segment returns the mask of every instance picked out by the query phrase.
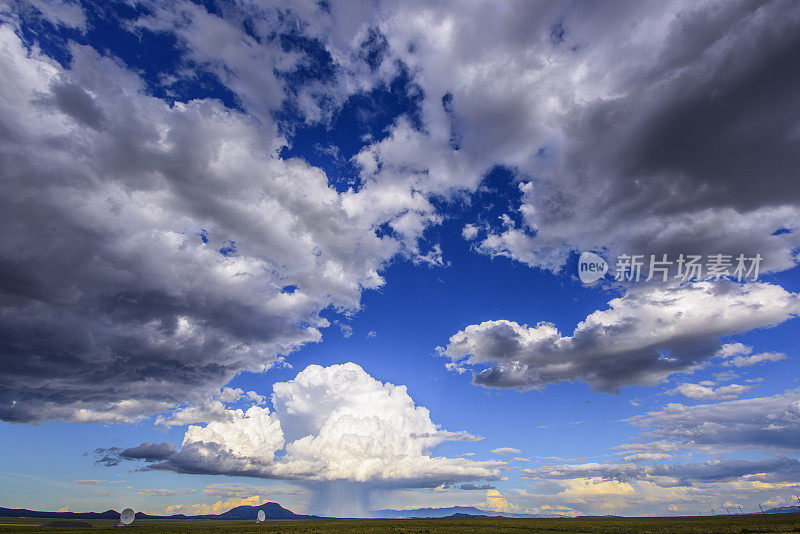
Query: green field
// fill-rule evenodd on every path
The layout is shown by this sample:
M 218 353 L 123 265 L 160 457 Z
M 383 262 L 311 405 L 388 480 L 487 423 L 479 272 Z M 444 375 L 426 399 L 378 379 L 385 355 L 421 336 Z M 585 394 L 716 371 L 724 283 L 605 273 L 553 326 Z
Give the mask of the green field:
M 305 534 L 320 533 L 343 534 L 374 533 L 401 534 L 426 534 L 497 533 L 501 534 L 522 533 L 716 533 L 724 534 L 742 533 L 777 533 L 800 532 L 800 514 L 773 514 L 765 517 L 761 515 L 703 517 L 653 518 L 500 519 L 419 519 L 397 520 L 337 520 L 315 521 L 270 521 L 257 525 L 253 522 L 235 521 L 195 521 L 139 520 L 122 532 L 185 533 L 195 532 L 248 533 L 300 533 Z M 117 521 L 86 521 L 93 524 L 93 528 L 42 528 L 52 520 L 0 518 L 0 532 L 121 532 L 116 526 Z

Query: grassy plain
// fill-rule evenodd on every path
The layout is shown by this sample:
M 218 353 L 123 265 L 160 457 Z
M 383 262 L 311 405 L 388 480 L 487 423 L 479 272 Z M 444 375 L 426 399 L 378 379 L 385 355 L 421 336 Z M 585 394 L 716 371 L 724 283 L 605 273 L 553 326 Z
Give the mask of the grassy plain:
M 712 533 L 727 534 L 800 532 L 800 514 L 772 514 L 765 517 L 761 515 L 702 517 L 636 518 L 516 519 L 431 519 L 363 520 L 287 521 L 269 521 L 259 524 L 248 521 L 197 521 L 139 520 L 121 532 L 116 526 L 117 521 L 90 521 L 92 528 L 75 529 L 69 528 L 42 528 L 52 520 L 34 519 L 0 518 L 0 532 L 63 533 L 77 532 L 186 533 L 319 534 L 465 534 L 469 533 L 514 534 L 530 533 L 657 534 L 675 534 L 684 533 L 701 534 Z

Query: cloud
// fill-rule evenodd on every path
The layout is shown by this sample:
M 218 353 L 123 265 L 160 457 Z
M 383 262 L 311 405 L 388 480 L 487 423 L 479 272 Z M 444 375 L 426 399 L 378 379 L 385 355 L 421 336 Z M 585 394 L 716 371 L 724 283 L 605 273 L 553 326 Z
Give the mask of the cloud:
M 84 479 L 82 480 L 73 480 L 72 482 L 73 484 L 93 486 L 96 485 L 115 484 L 126 483 L 122 480 L 116 480 L 114 481 L 104 480 Z
M 467 241 L 474 239 L 478 234 L 479 230 L 474 224 L 468 224 L 464 226 L 462 231 L 462 235 Z
M 488 484 L 484 484 L 478 485 L 471 483 L 462 484 L 458 487 L 462 490 L 466 490 L 470 491 L 475 490 L 492 490 L 496 488 Z
M 756 511 L 758 506 L 778 493 L 796 491 L 800 464 L 799 459 L 779 454 L 772 458 L 744 459 L 723 457 L 723 453 L 752 449 L 756 451 L 796 452 L 797 416 L 795 408 L 797 391 L 789 391 L 781 395 L 759 399 L 737 400 L 695 406 L 669 405 L 660 411 L 633 418 L 630 422 L 639 424 L 644 430 L 642 437 L 656 440 L 644 443 L 619 444 L 621 463 L 567 463 L 520 470 L 521 476 L 531 481 L 530 490 L 519 490 L 513 502 L 519 506 L 567 505 L 588 514 L 621 513 L 643 515 L 658 510 L 696 514 L 698 509 L 710 509 L 727 500 L 741 503 L 746 511 Z M 679 453 L 686 451 L 714 454 L 718 459 L 697 462 L 678 461 Z
M 213 99 L 168 103 L 151 95 L 144 80 L 122 63 L 87 46 L 70 43 L 71 64 L 65 69 L 33 47 L 29 51 L 15 32 L 16 14 L 11 13 L 0 27 L 1 73 L 16 83 L 0 87 L 0 115 L 5 125 L 0 171 L 6 185 L 0 194 L 0 208 L 11 222 L 0 248 L 4 281 L 0 334 L 3 380 L 0 389 L 0 420 L 26 422 L 57 419 L 86 422 L 132 422 L 182 403 L 197 404 L 241 371 L 263 371 L 303 344 L 319 341 L 328 323 L 320 310 L 357 311 L 362 291 L 379 287 L 385 282 L 379 273 L 388 261 L 420 236 L 426 226 L 408 226 L 401 234 L 377 236 L 376 229 L 408 211 L 405 206 L 383 212 L 361 209 L 373 199 L 357 192 L 337 193 L 323 172 L 297 159 L 283 160 L 277 154 L 285 142 L 270 114 L 284 99 L 283 86 L 264 65 L 283 60 L 287 67 L 304 60 L 299 53 L 287 58 L 276 44 L 275 56 L 227 56 L 228 63 L 201 62 L 235 74 L 223 79 L 250 96 L 242 99 L 252 114 L 230 109 Z M 201 54 L 197 39 L 206 39 L 206 50 L 225 51 L 222 41 L 240 45 L 242 30 L 197 6 L 182 5 L 191 20 L 163 31 L 191 32 L 191 54 Z
M 262 371 L 304 344 L 319 341 L 328 323 L 321 310 L 356 311 L 363 291 L 382 286 L 385 264 L 398 255 L 419 263 L 445 265 L 440 245 L 422 240 L 425 230 L 443 221 L 438 199 L 469 198 L 490 170 L 502 165 L 513 172 L 520 194 L 501 219 L 478 217 L 463 233 L 479 251 L 557 270 L 573 250 L 606 249 L 610 254 L 688 251 L 763 254 L 768 271 L 793 267 L 800 231 L 785 222 L 798 220 L 797 137 L 788 107 L 794 99 L 797 6 L 777 1 L 762 5 L 732 2 L 724 6 L 631 4 L 598 12 L 595 6 L 534 3 L 494 10 L 458 4 L 296 4 L 285 9 L 241 4 L 212 13 L 190 1 L 157 6 L 119 31 L 152 31 L 175 39 L 177 64 L 210 72 L 234 97 L 236 110 L 211 99 L 169 102 L 159 99 L 140 75 L 106 52 L 68 42 L 68 69 L 21 42 L 15 30 L 30 8 L 20 3 L 3 13 L 1 73 L 17 82 L 1 87 L 3 134 L 0 207 L 12 223 L 1 246 L 3 287 L 0 419 L 11 421 L 133 422 L 180 404 L 198 404 L 241 371 Z M 352 158 L 359 174 L 348 191 L 336 191 L 322 171 L 297 160 L 277 157 L 293 127 L 273 120 L 282 105 L 297 111 L 296 121 L 323 124 L 349 98 L 401 76 L 409 78 L 405 90 L 415 105 Z M 50 22 L 84 30 L 87 16 L 73 4 L 34 2 Z M 548 380 L 497 367 L 479 379 L 489 386 L 537 387 Z M 636 370 L 629 380 L 649 382 L 700 357 L 692 354 L 676 364 Z M 610 377 L 590 377 L 599 388 L 616 387 Z M 556 374 L 555 380 L 583 379 L 581 374 Z M 316 55 L 288 41 L 314 44 Z M 319 75 L 301 84 L 303 68 Z M 629 39 L 619 39 L 620 27 L 631 31 Z
M 720 482 L 743 478 L 768 482 L 795 480 L 800 472 L 800 461 L 782 455 L 775 458 L 754 461 L 731 459 L 679 464 L 656 463 L 649 465 L 638 465 L 633 463 L 617 464 L 601 464 L 595 463 L 552 466 L 522 470 L 522 477 L 531 479 L 565 480 L 593 478 L 625 484 L 634 481 L 646 480 L 663 487 L 685 486 L 699 483 Z
M 210 484 L 200 491 L 200 493 L 225 498 L 248 498 L 254 495 L 299 495 L 300 491 L 288 489 L 277 489 L 273 486 L 267 487 L 236 483 L 215 483 Z
M 254 391 L 248 391 L 246 394 L 247 399 L 257 405 L 264 405 L 266 402 L 266 398 L 259 394 Z
M 700 509 L 704 515 L 713 508 L 719 509 L 721 503 L 732 501 L 741 502 L 746 512 L 758 513 L 757 505 L 773 499 L 776 494 L 795 491 L 798 487 L 797 482 L 763 482 L 749 475 L 720 479 L 698 480 L 686 485 L 672 485 L 668 478 L 631 478 L 624 482 L 611 478 L 606 480 L 600 476 L 584 478 L 535 479 L 530 482 L 531 490 L 516 490 L 515 502 L 523 506 L 527 505 L 542 510 L 546 506 L 571 508 L 579 511 L 578 515 L 585 514 L 619 514 L 644 516 L 655 511 L 664 514 L 680 512 L 684 515 L 696 515 Z M 790 468 L 780 477 L 792 477 Z M 728 466 L 732 473 L 736 471 Z
M 94 463 L 105 465 L 107 467 L 118 466 L 121 462 L 120 454 L 123 449 L 116 447 L 111 447 L 109 448 L 95 448 L 92 452 L 97 458 Z
M 728 370 L 715 373 L 712 375 L 715 381 L 724 382 L 734 380 L 741 377 L 735 372 L 731 370 Z
M 160 415 L 156 417 L 154 424 L 165 427 L 180 426 L 200 422 L 204 422 L 228 420 L 231 418 L 231 414 L 224 403 L 220 400 L 216 399 L 211 399 L 199 405 L 191 405 L 174 412 L 167 417 Z
M 752 347 L 739 343 L 727 343 L 717 352 L 717 356 L 725 359 L 723 366 L 745 367 L 755 365 L 760 363 L 780 361 L 787 358 L 786 353 L 771 352 L 767 352 L 756 354 L 752 354 L 753 350 Z
M 226 386 L 218 393 L 196 405 L 185 406 L 175 411 L 168 416 L 160 415 L 156 417 L 155 424 L 163 427 L 182 426 L 194 423 L 218 421 L 228 421 L 232 419 L 233 415 L 226 405 L 235 402 L 245 399 L 254 405 L 263 406 L 266 402 L 266 398 L 253 391 L 244 392 L 241 388 L 233 389 Z
M 751 347 L 738 342 L 734 343 L 726 343 L 718 350 L 716 356 L 724 358 L 728 358 L 734 356 L 751 354 L 753 351 L 752 347 Z
M 672 454 L 662 453 L 644 452 L 642 453 L 638 453 L 627 455 L 622 457 L 622 460 L 626 462 L 636 463 L 636 464 L 640 463 L 671 460 L 675 457 Z
M 176 446 L 170 442 L 154 443 L 146 442 L 134 447 L 119 451 L 119 457 L 123 459 L 134 460 L 157 461 L 166 459 L 175 454 L 177 450 Z
M 485 496 L 486 501 L 485 506 L 489 511 L 504 513 L 525 513 L 525 510 L 512 503 L 499 491 L 495 489 L 487 489 Z
M 244 391 L 240 388 L 235 388 L 225 387 L 220 391 L 219 398 L 222 402 L 227 403 L 234 402 L 238 400 L 244 395 Z
M 82 8 L 78 5 L 59 0 L 52 0 L 48 1 L 38 0 L 27 0 L 27 2 L 37 10 L 48 20 L 55 25 L 59 25 L 80 30 L 85 33 L 86 27 L 86 16 Z
M 677 403 L 668 404 L 660 410 L 634 417 L 630 421 L 645 429 L 643 436 L 651 439 L 675 442 L 687 447 L 706 447 L 718 450 L 741 449 L 799 451 L 800 444 L 800 391 L 791 390 L 773 396 L 688 406 Z
M 505 455 L 510 455 L 517 454 L 521 453 L 521 450 L 515 448 L 509 447 L 501 447 L 489 451 L 494 454 Z
M 342 337 L 347 338 L 351 337 L 353 333 L 353 327 L 345 323 L 338 322 L 337 325 L 340 329 L 342 334 Z
M 254 495 L 246 498 L 238 498 L 215 502 L 210 504 L 208 503 L 184 504 L 168 505 L 163 511 L 153 513 L 156 515 L 165 515 L 182 514 L 191 516 L 196 515 L 201 515 L 220 514 L 238 506 L 258 506 L 262 504 L 264 499 L 259 495 Z
M 535 267 L 559 270 L 574 250 L 606 250 L 611 258 L 624 253 L 658 254 L 686 252 L 762 255 L 769 270 L 794 268 L 800 236 L 794 224 L 788 234 L 772 235 L 800 215 L 800 190 L 792 177 L 799 155 L 795 121 L 782 113 L 795 97 L 788 88 L 798 80 L 795 31 L 800 15 L 799 7 L 776 1 L 763 4 L 732 2 L 724 6 L 705 4 L 620 5 L 599 14 L 595 6 L 532 5 L 527 8 L 477 14 L 468 8 L 444 18 L 432 8 L 427 16 L 409 17 L 388 31 L 390 43 L 419 34 L 412 64 L 421 71 L 418 81 L 431 102 L 449 93 L 451 113 L 464 132 L 458 151 L 472 172 L 496 162 L 515 169 L 521 197 L 506 209 L 515 224 L 480 218 L 474 223 L 481 233 L 467 232 L 479 252 L 510 257 Z M 430 103 L 424 107 L 426 121 L 444 123 L 430 136 L 444 147 L 451 137 L 448 113 Z M 559 43 L 547 42 L 555 25 L 562 29 Z M 503 28 L 481 37 L 475 19 L 485 28 Z M 461 55 L 465 48 L 474 51 L 467 59 Z M 618 39 L 624 26 L 627 39 Z M 431 150 L 418 152 L 421 160 Z M 510 68 L 515 76 L 502 76 Z
M 434 433 L 414 434 L 413 437 L 418 438 L 438 438 L 449 441 L 479 441 L 485 438 L 481 436 L 476 436 L 464 431 L 453 432 L 441 430 Z
M 449 343 L 441 352 L 452 360 L 448 367 L 455 370 L 490 365 L 474 375 L 474 383 L 487 387 L 527 389 L 540 388 L 548 384 L 578 380 L 587 382 L 598 391 L 615 391 L 621 387 L 635 384 L 652 385 L 672 374 L 691 370 L 713 357 L 720 345 L 720 336 L 778 324 L 796 317 L 800 311 L 800 297 L 776 285 L 761 283 L 739 284 L 721 281 L 692 283 L 678 286 L 643 285 L 631 288 L 624 295 L 609 302 L 609 309 L 595 311 L 578 324 L 571 336 L 563 336 L 552 323 L 542 322 L 533 327 L 506 320 L 497 320 L 471 325 L 450 337 Z
M 783 360 L 787 358 L 786 353 L 770 352 L 766 352 L 747 356 L 740 356 L 733 358 L 730 362 L 726 362 L 726 365 L 731 365 L 737 367 L 745 367 L 767 362 L 774 362 Z
M 310 365 L 292 380 L 274 384 L 272 399 L 275 411 L 259 406 L 229 411 L 229 418 L 188 427 L 180 449 L 169 443 L 155 444 L 148 443 L 120 452 L 119 457 L 126 459 L 141 458 L 150 462 L 148 469 L 177 471 L 181 473 L 214 474 L 295 480 L 313 483 L 354 482 L 414 487 L 419 486 L 434 487 L 446 482 L 497 478 L 501 462 L 481 462 L 458 458 L 432 457 L 428 452 L 438 444 L 449 439 L 463 440 L 469 434 L 444 431 L 432 422 L 428 409 L 414 404 L 405 387 L 377 381 L 354 362 L 326 367 Z
M 232 410 L 230 419 L 226 421 L 213 421 L 204 426 L 190 425 L 185 433 L 182 449 L 191 449 L 198 455 L 196 460 L 201 460 L 203 454 L 208 451 L 218 452 L 220 456 L 228 455 L 232 457 L 244 459 L 257 458 L 265 463 L 272 463 L 275 453 L 284 446 L 284 437 L 279 420 L 265 407 L 252 406 L 245 411 L 240 409 Z
M 178 488 L 174 489 L 158 488 L 153 489 L 146 489 L 138 490 L 135 494 L 142 495 L 163 497 L 166 496 L 172 496 L 190 494 L 198 492 L 193 488 Z
M 616 446 L 615 449 L 624 449 L 625 453 L 648 454 L 652 453 L 656 454 L 661 453 L 669 453 L 677 451 L 680 447 L 677 443 L 668 441 L 653 441 L 655 442 L 641 443 L 627 443 Z M 560 462 L 565 460 L 557 458 Z
M 688 398 L 696 400 L 730 400 L 738 397 L 755 387 L 754 385 L 747 385 L 731 384 L 715 388 L 702 384 L 688 383 L 684 383 L 666 392 L 671 395 L 680 394 Z
M 800 7 L 780 0 L 766 3 L 730 2 L 724 5 L 675 2 L 654 4 L 626 3 L 601 11 L 591 4 L 532 3 L 487 11 L 483 5 L 410 3 L 364 7 L 331 6 L 329 14 L 316 13 L 307 31 L 325 41 L 331 54 L 342 62 L 338 87 L 368 87 L 392 74 L 393 64 L 408 66 L 420 95 L 419 120 L 425 128 L 414 128 L 409 120 L 395 122 L 386 138 L 365 148 L 356 158 L 366 184 L 363 191 L 376 199 L 370 209 L 388 209 L 391 202 L 408 204 L 411 215 L 398 228 L 415 227 L 436 214 L 419 196 L 475 191 L 485 174 L 499 165 L 511 170 L 520 191 L 503 213 L 480 214 L 462 232 L 480 253 L 507 256 L 535 267 L 559 270 L 574 250 L 605 250 L 614 258 L 621 253 L 674 254 L 685 252 L 763 255 L 765 270 L 794 268 L 800 233 L 789 221 L 800 220 L 800 192 L 792 171 L 800 164 L 795 120 L 784 112 L 794 103 L 793 85 L 798 81 L 795 28 L 800 18 Z M 381 61 L 368 65 L 351 48 L 378 31 L 382 37 Z

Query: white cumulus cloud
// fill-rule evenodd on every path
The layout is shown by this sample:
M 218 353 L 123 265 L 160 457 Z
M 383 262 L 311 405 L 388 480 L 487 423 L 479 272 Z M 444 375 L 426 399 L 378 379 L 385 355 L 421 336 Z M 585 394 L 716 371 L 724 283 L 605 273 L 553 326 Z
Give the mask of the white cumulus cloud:
M 163 469 L 189 473 L 221 474 L 299 480 L 318 483 L 339 481 L 394 485 L 427 486 L 433 487 L 445 482 L 497 478 L 501 462 L 479 462 L 465 459 L 431 456 L 431 449 L 446 440 L 477 439 L 463 432 L 447 432 L 434 423 L 427 408 L 416 405 L 404 386 L 381 382 L 368 374 L 356 363 L 326 366 L 310 365 L 292 380 L 274 384 L 272 399 L 274 411 L 259 406 L 228 411 L 228 416 L 205 424 L 188 426 L 179 451 L 162 443 L 158 448 L 164 455 L 153 454 L 153 445 L 121 451 L 124 459 L 150 459 L 150 469 Z
M 674 395 L 679 394 L 691 399 L 698 400 L 731 400 L 756 387 L 753 385 L 730 384 L 714 388 L 712 385 L 697 383 L 683 383 L 668 391 L 669 394 Z

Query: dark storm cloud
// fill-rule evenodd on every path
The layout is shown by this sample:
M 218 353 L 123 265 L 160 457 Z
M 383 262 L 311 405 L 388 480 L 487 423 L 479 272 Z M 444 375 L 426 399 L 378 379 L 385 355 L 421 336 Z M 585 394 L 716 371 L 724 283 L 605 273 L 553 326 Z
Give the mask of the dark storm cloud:
M 487 254 L 504 254 L 530 264 L 555 269 L 561 268 L 571 250 L 607 250 L 612 258 L 622 254 L 763 254 L 767 270 L 783 270 L 797 265 L 793 252 L 799 244 L 800 184 L 796 177 L 800 161 L 800 97 L 800 6 L 795 2 L 778 0 L 770 2 L 734 2 L 642 4 L 637 11 L 615 13 L 648 33 L 633 30 L 620 39 L 617 24 L 587 26 L 586 14 L 593 9 L 585 5 L 570 12 L 561 24 L 578 48 L 571 53 L 577 65 L 582 65 L 588 96 L 564 99 L 564 113 L 557 118 L 563 141 L 555 144 L 558 152 L 544 169 L 536 169 L 531 158 L 519 169 L 532 177 L 519 208 L 526 224 L 514 229 L 494 228 L 476 247 Z M 576 97 L 582 87 L 563 87 L 564 91 Z M 794 231 L 783 235 L 772 234 L 784 225 Z M 571 65 L 572 58 L 563 56 L 561 65 Z
M 601 201 L 620 221 L 651 215 L 685 215 L 704 209 L 731 209 L 745 217 L 749 210 L 800 203 L 800 185 L 794 173 L 800 164 L 800 139 L 796 125 L 800 107 L 797 90 L 800 85 L 800 37 L 796 30 L 800 21 L 796 3 L 730 2 L 711 7 L 689 7 L 672 21 L 662 51 L 648 70 L 634 72 L 626 81 L 630 88 L 622 98 L 599 102 L 577 111 L 569 130 L 572 141 L 565 171 L 584 174 L 577 166 L 568 166 L 577 160 L 587 169 L 595 167 L 607 177 L 589 176 L 603 192 Z M 688 228 L 686 236 L 675 236 L 674 250 L 705 238 L 707 245 L 692 249 L 711 251 L 716 235 L 693 235 L 698 228 Z M 743 243 L 740 252 L 752 252 L 754 243 Z M 640 250 L 647 250 L 646 244 L 639 241 Z
M 478 485 L 471 483 L 466 484 L 462 484 L 458 487 L 462 490 L 488 490 L 495 489 L 495 487 L 488 484 L 482 484 Z
M 186 444 L 179 450 L 175 444 L 167 442 L 157 443 L 146 442 L 137 446 L 126 449 L 115 447 L 94 449 L 93 454 L 98 457 L 94 462 L 109 467 L 119 466 L 123 461 L 139 461 L 145 464 L 136 471 L 169 471 L 182 474 L 206 474 L 236 476 L 270 479 L 275 478 L 294 478 L 293 476 L 285 477 L 271 472 L 271 462 L 261 463 L 257 459 L 237 456 L 217 443 L 207 443 L 201 442 Z M 298 473 L 298 477 L 314 475 L 311 471 L 307 473 Z
M 148 470 L 162 470 L 185 474 L 208 474 L 262 478 L 280 478 L 270 473 L 269 464 L 262 464 L 253 458 L 237 457 L 216 443 L 206 443 L 201 442 L 184 445 L 178 452 L 160 460 L 150 463 L 143 469 Z
M 92 452 L 97 458 L 94 463 L 102 464 L 108 467 L 116 466 L 126 460 L 142 460 L 149 463 L 159 462 L 167 459 L 176 454 L 177 448 L 174 444 L 169 442 L 155 443 L 146 442 L 135 447 L 123 449 L 119 447 L 101 448 L 96 448 Z
M 167 442 L 155 443 L 145 442 L 138 446 L 121 451 L 119 455 L 121 458 L 133 460 L 137 459 L 152 462 L 164 460 L 172 456 L 177 452 L 177 448 L 173 443 Z
M 23 422 L 46 420 L 131 422 L 183 402 L 196 402 L 214 392 L 241 370 L 261 371 L 304 343 L 318 341 L 327 322 L 318 312 L 331 305 L 340 310 L 357 309 L 361 290 L 383 284 L 378 272 L 397 247 L 375 236 L 373 221 L 351 217 L 321 172 L 297 160 L 285 161 L 276 157 L 276 125 L 267 119 L 259 122 L 209 99 L 171 105 L 146 94 L 143 81 L 119 62 L 88 47 L 73 46 L 71 67 L 67 71 L 33 49 L 29 53 L 17 35 L 12 17 L 0 25 L 0 71 L 4 80 L 16 80 L 0 86 L 0 213 L 4 214 L 0 251 L 0 420 Z M 299 289 L 288 295 L 280 290 L 290 283 Z M 235 240 L 235 252 L 224 249 Z
M 800 83 L 800 33 L 791 31 L 781 34 L 765 20 L 756 32 L 745 27 L 745 19 L 776 15 L 786 8 L 788 12 L 780 14 L 795 23 L 799 20 L 795 5 L 777 3 L 767 6 L 760 2 L 718 6 L 717 12 L 701 12 L 676 19 L 664 51 L 652 74 L 663 79 L 669 72 L 673 82 L 663 90 L 658 101 L 643 117 L 620 153 L 621 173 L 632 175 L 652 175 L 678 173 L 692 184 L 694 191 L 685 191 L 684 202 L 670 207 L 682 211 L 688 208 L 729 206 L 742 211 L 768 205 L 779 205 L 800 200 L 800 182 L 792 176 L 800 164 L 800 142 L 797 119 L 800 114 L 800 99 L 796 96 Z M 699 53 L 716 56 L 712 68 L 700 70 Z M 619 110 L 632 104 L 629 99 L 615 103 Z M 684 61 L 697 61 L 697 67 L 686 69 Z M 733 38 L 740 27 L 744 33 Z

